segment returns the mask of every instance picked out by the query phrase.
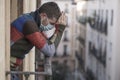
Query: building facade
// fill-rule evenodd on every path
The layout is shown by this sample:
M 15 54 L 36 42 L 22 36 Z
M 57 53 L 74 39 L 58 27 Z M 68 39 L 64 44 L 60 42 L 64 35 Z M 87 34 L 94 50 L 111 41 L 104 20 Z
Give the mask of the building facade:
M 87 4 L 87 13 L 88 21 L 87 25 L 86 42 L 86 60 L 85 65 L 86 73 L 88 74 L 89 78 L 89 80 L 120 80 L 120 64 L 119 59 L 120 55 L 120 51 L 119 46 L 120 48 L 119 39 L 120 39 L 119 34 L 119 17 L 120 9 L 119 11 L 120 5 L 119 7 L 120 1 L 118 0 L 96 0 L 92 1 L 88 1 Z

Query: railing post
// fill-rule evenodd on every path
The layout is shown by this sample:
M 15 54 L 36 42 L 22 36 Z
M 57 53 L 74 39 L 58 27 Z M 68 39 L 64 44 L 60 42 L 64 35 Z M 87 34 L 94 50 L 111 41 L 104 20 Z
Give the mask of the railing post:
M 44 70 L 44 71 L 48 73 L 49 75 L 46 76 L 46 80 L 52 80 L 52 67 L 51 58 L 49 57 L 45 57 Z
M 10 73 L 10 75 L 14 74 L 19 75 L 17 74 L 21 74 L 25 76 L 25 80 L 28 80 L 30 75 L 35 75 L 40 76 L 38 75 L 43 75 L 48 77 L 47 80 L 51 80 L 53 78 L 49 78 L 52 76 L 48 73 L 46 72 L 28 72 L 16 71 L 7 71 L 6 74 L 7 77 Z
M 51 75 L 52 75 L 52 67 L 51 58 L 50 57 L 46 57 L 45 60 L 44 66 L 45 70 L 44 68 L 45 72 L 46 72 Z

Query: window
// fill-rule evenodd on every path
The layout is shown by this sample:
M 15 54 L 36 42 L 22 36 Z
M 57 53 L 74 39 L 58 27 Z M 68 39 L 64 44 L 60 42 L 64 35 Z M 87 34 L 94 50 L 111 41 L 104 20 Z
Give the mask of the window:
M 69 13 L 68 4 L 65 4 L 64 8 L 65 6 L 65 8 L 64 12 L 67 13 Z
M 64 41 L 68 41 L 67 35 L 68 33 L 68 31 L 65 31 L 64 34 Z
M 64 45 L 64 49 L 63 56 L 67 56 L 67 50 L 68 46 L 66 45 Z
M 111 26 L 113 26 L 113 22 L 114 12 L 115 11 L 111 10 Z
M 105 32 L 103 32 L 107 35 L 108 23 L 108 10 L 106 10 L 106 16 L 105 27 Z

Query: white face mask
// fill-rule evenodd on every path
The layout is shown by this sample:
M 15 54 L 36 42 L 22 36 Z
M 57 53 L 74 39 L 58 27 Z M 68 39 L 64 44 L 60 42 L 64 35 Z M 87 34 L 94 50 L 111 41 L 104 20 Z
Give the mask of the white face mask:
M 41 32 L 48 38 L 52 37 L 52 36 L 55 32 L 55 26 L 50 24 L 49 24 L 46 26 L 45 26 L 41 24 L 40 27 L 39 27 Z

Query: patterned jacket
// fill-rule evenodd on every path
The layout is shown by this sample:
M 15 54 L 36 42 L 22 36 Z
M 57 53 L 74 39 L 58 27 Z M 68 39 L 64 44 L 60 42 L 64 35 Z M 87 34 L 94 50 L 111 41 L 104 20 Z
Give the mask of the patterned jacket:
M 56 25 L 56 32 L 52 37 L 52 38 L 48 40 L 46 39 L 45 38 L 41 33 L 39 29 L 40 23 L 40 19 L 38 11 L 36 10 L 35 12 L 31 12 L 31 13 L 24 14 L 19 17 L 11 23 L 11 56 L 14 57 L 18 58 L 19 59 L 23 59 L 25 56 L 33 47 L 34 46 L 39 49 L 43 53 L 47 56 L 53 56 L 58 45 L 61 39 L 63 32 L 65 28 L 65 26 L 61 25 Z

